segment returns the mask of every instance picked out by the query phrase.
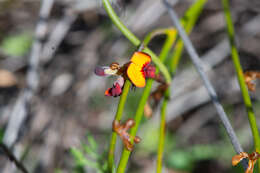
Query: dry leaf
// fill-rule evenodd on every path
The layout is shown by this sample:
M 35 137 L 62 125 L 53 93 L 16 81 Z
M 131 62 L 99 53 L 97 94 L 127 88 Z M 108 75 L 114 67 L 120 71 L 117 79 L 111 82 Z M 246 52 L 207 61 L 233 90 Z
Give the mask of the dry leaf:
M 4 88 L 9 87 L 11 87 L 17 84 L 17 80 L 13 73 L 10 72 L 6 70 L 0 69 L 0 87 Z

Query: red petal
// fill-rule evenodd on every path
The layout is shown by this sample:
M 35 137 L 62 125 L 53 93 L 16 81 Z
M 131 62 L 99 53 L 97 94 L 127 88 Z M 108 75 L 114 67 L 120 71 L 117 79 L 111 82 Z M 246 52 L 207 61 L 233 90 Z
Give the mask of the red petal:
M 113 87 L 106 90 L 105 93 L 106 96 L 111 96 L 116 97 L 121 95 L 122 91 L 122 90 L 119 84 L 117 83 L 116 82 L 114 86 L 113 84 Z
M 155 78 L 155 74 L 156 70 L 154 66 L 147 64 L 147 65 L 143 67 L 144 74 L 146 78 Z

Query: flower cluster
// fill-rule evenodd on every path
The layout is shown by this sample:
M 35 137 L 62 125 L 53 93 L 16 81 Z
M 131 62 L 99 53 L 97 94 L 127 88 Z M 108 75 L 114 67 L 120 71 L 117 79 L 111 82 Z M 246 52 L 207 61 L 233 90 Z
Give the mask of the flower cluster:
M 105 95 L 107 96 L 111 96 L 116 97 L 121 95 L 125 80 L 130 78 L 130 80 L 134 86 L 139 87 L 144 87 L 146 82 L 145 81 L 146 78 L 158 78 L 158 75 L 155 74 L 155 68 L 151 63 L 151 56 L 143 52 L 135 52 L 131 58 L 130 62 L 127 63 L 122 66 L 121 66 L 117 63 L 112 63 L 109 67 L 105 66 L 95 68 L 95 74 L 99 76 L 107 76 L 114 75 L 118 76 L 117 80 L 113 83 L 113 86 L 105 91 Z
M 133 149 L 133 143 L 132 145 L 131 140 L 132 138 L 135 143 L 138 143 L 142 140 L 137 136 L 134 137 L 132 136 L 127 132 L 130 128 L 134 127 L 135 123 L 133 119 L 129 119 L 124 123 L 126 124 L 120 124 L 120 121 L 114 120 L 113 125 L 113 131 L 115 131 L 121 138 L 123 142 L 126 149 L 130 151 L 134 150 Z
M 238 164 L 238 163 L 244 159 L 248 159 L 248 165 L 247 169 L 245 173 L 253 173 L 254 166 L 256 162 L 260 157 L 260 154 L 258 152 L 254 152 L 250 154 L 249 154 L 245 152 L 243 152 L 239 153 L 240 154 L 234 156 L 232 159 L 232 165 L 234 166 Z

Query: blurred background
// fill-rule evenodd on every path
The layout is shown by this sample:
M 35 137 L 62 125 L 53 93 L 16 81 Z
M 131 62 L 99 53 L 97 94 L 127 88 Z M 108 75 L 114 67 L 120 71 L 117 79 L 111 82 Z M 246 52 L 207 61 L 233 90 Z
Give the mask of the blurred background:
M 111 128 L 119 98 L 108 97 L 104 96 L 105 90 L 110 87 L 115 79 L 96 76 L 93 72 L 97 65 L 103 66 L 116 62 L 123 64 L 128 61 L 132 54 L 136 49 L 113 25 L 104 11 L 101 0 L 0 0 L 0 138 L 15 154 L 22 161 L 29 172 L 42 173 L 65 172 L 99 172 L 101 167 L 105 167 L 111 132 Z M 185 50 L 181 62 L 171 86 L 172 93 L 167 115 L 167 136 L 165 147 L 163 172 L 176 173 L 194 173 L 201 172 L 214 173 L 243 172 L 241 167 L 231 167 L 231 158 L 235 153 L 207 93 Z M 252 137 L 247 116 L 237 81 L 233 64 L 230 55 L 230 50 L 225 29 L 225 21 L 221 1 L 208 0 L 190 36 L 194 45 L 205 65 L 207 74 L 216 89 L 222 103 L 245 151 L 250 152 L 254 150 Z M 256 0 L 247 1 L 243 0 L 231 0 L 230 5 L 236 32 L 236 39 L 242 65 L 244 70 L 258 70 L 260 63 L 260 2 Z M 171 27 L 172 23 L 164 7 L 159 0 L 115 0 L 111 3 L 127 27 L 142 40 L 148 32 L 158 28 Z M 159 121 L 159 111 L 155 109 L 151 118 L 144 118 L 137 135 L 142 138 L 142 142 L 136 145 L 129 162 L 127 172 L 146 173 L 155 172 L 156 165 Z M 130 91 L 124 112 L 124 120 L 133 117 L 143 89 L 138 88 Z M 0 172 L 7 173 L 20 172 L 1 150 L 0 155 Z M 195 0 L 182 0 L 175 3 L 174 7 L 180 18 Z M 256 91 L 251 93 L 254 109 L 259 123 L 260 105 L 260 87 L 256 86 Z M 156 38 L 148 45 L 154 52 L 159 53 L 165 37 L 161 36 Z M 116 161 L 119 160 L 122 144 L 119 140 L 117 147 Z M 38 17 L 41 10 L 42 16 Z

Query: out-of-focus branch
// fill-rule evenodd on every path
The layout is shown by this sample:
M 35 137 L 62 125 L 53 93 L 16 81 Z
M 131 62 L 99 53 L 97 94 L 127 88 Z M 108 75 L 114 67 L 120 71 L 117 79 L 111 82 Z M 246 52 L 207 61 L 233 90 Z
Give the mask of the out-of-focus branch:
M 62 18 L 51 33 L 48 40 L 45 44 L 42 51 L 41 61 L 44 63 L 46 63 L 50 61 L 56 51 L 55 51 L 63 40 L 67 34 L 71 26 L 76 19 L 78 15 L 78 12 L 73 11 L 72 9 L 68 9 L 65 13 L 64 17 Z
M 13 110 L 11 113 L 10 117 L 5 134 L 3 140 L 4 143 L 9 147 L 13 145 L 17 139 L 20 127 L 26 118 L 28 114 L 28 106 L 34 94 L 37 90 L 39 81 L 39 77 L 38 72 L 39 61 L 42 51 L 42 41 L 46 35 L 47 29 L 47 21 L 54 2 L 54 0 L 43 0 L 42 3 L 40 11 L 39 18 L 36 28 L 34 36 L 34 41 L 32 47 L 30 56 L 28 62 L 28 70 L 26 78 L 26 83 L 27 85 L 18 98 Z
M 18 169 L 22 171 L 24 173 L 28 173 L 28 171 L 23 164 L 24 163 L 21 163 L 9 149 L 5 144 L 1 143 L 0 142 L 0 147 L 7 156 L 13 163 L 14 161 L 14 163 Z

